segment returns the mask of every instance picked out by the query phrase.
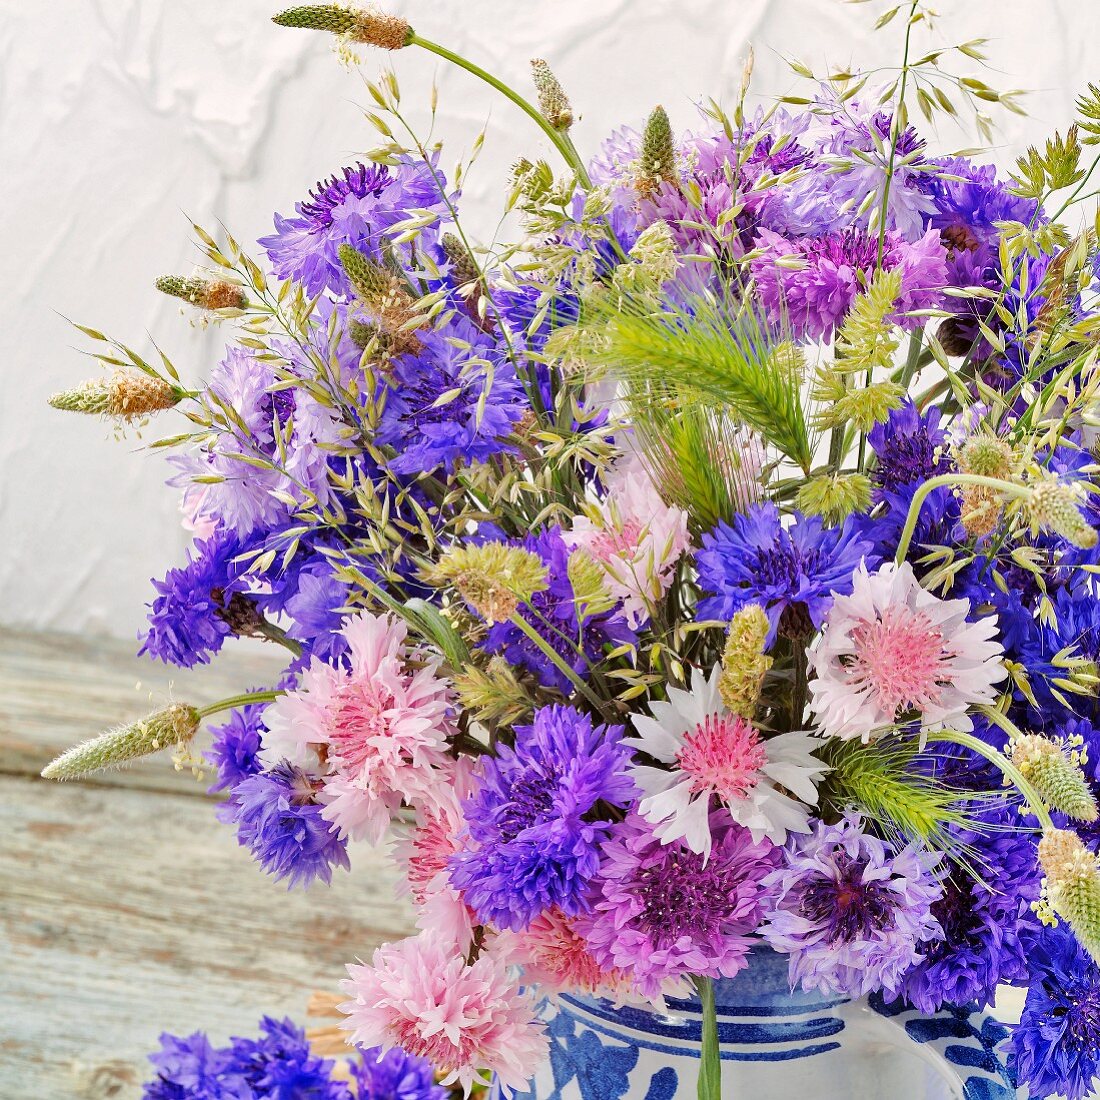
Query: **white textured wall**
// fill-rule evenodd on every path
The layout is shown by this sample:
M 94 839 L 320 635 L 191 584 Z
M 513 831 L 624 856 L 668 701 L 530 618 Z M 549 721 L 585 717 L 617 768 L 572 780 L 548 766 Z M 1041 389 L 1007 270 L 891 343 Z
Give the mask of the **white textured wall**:
M 132 635 L 140 625 L 149 579 L 180 559 L 183 543 L 160 457 L 135 453 L 137 441 L 114 442 L 103 423 L 52 412 L 44 397 L 90 373 L 61 314 L 95 325 L 144 350 L 151 332 L 188 375 L 199 376 L 217 350 L 219 332 L 194 330 L 150 285 L 158 273 L 189 269 L 194 257 L 183 211 L 208 225 L 222 219 L 245 242 L 267 231 L 272 209 L 288 210 L 316 178 L 337 168 L 374 141 L 356 113 L 362 86 L 335 63 L 322 37 L 275 28 L 266 22 L 279 0 L 55 0 L 48 4 L 0 0 L 0 610 L 0 622 Z M 776 52 L 820 62 L 884 64 L 897 54 L 897 29 L 869 38 L 869 8 L 826 0 L 404 0 L 393 5 L 426 36 L 445 41 L 522 86 L 530 56 L 550 59 L 582 116 L 573 136 L 585 152 L 618 122 L 638 123 L 657 101 L 683 126 L 692 122 L 695 97 L 734 93 L 748 41 L 757 46 L 756 92 L 779 94 L 793 85 Z M 1034 117 L 1007 125 L 1000 154 L 1066 120 L 1079 85 L 1100 78 L 1100 6 L 1090 0 L 940 0 L 944 37 L 992 36 L 992 58 L 1010 83 L 1037 89 L 1029 104 Z M 394 57 L 409 107 L 425 100 L 429 78 L 438 73 L 453 155 L 489 117 L 489 144 L 465 196 L 467 224 L 491 232 L 503 170 L 515 156 L 542 148 L 529 122 L 462 73 L 444 69 L 424 53 L 409 51 Z M 383 59 L 372 54 L 365 67 L 374 71 Z

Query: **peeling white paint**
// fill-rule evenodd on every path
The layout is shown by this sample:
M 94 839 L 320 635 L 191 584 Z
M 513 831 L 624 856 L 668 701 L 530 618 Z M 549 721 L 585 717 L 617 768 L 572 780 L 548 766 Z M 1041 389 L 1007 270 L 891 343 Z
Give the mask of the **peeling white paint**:
M 142 351 L 150 331 L 190 377 L 200 376 L 218 350 L 219 333 L 192 328 L 150 285 L 157 274 L 189 269 L 195 258 L 183 210 L 209 226 L 222 219 L 245 242 L 268 230 L 272 209 L 288 210 L 310 184 L 374 142 L 355 105 L 365 97 L 357 78 L 341 69 L 317 36 L 273 28 L 266 19 L 279 4 L 248 0 L 55 0 L 50 6 L 0 0 L 0 288 L 0 536 L 0 622 L 133 636 L 149 593 L 148 579 L 183 558 L 174 492 L 163 490 L 164 462 L 111 440 L 103 424 L 50 411 L 44 398 L 89 373 L 62 314 L 103 329 Z M 574 137 L 587 152 L 616 124 L 637 123 L 660 101 L 680 126 L 692 123 L 694 98 L 735 92 L 748 40 L 756 44 L 756 90 L 782 94 L 795 84 L 778 53 L 838 64 L 889 64 L 896 55 L 897 34 L 867 36 L 868 8 L 826 0 L 409 0 L 387 6 L 406 15 L 424 36 L 444 41 L 522 87 L 530 56 L 550 59 L 581 115 Z M 942 0 L 942 34 L 954 41 L 987 35 L 1000 81 L 1035 88 L 1031 120 L 1009 119 L 999 157 L 1067 122 L 1076 91 L 1088 80 L 1100 81 L 1100 9 L 1070 0 Z M 474 233 L 492 233 L 504 170 L 515 157 L 542 148 L 528 122 L 465 75 L 411 50 L 393 57 L 412 115 L 423 121 L 429 79 L 438 77 L 451 162 L 488 118 L 487 150 L 467 186 L 464 209 Z M 383 58 L 368 55 L 365 70 L 376 71 Z M 962 143 L 954 133 L 944 135 L 944 148 Z

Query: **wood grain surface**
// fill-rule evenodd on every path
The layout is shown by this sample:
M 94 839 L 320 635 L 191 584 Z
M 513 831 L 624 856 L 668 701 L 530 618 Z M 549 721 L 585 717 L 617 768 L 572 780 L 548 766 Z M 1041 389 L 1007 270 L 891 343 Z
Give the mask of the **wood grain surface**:
M 201 703 L 271 682 L 279 660 L 262 651 L 224 655 L 214 666 L 181 673 L 133 656 L 134 646 L 62 635 L 7 635 L 0 639 L 0 1100 L 137 1098 L 161 1030 L 186 1034 L 201 1027 L 218 1039 L 252 1032 L 263 1013 L 303 1018 L 311 990 L 334 990 L 346 962 L 407 931 L 410 919 L 406 903 L 395 896 L 396 875 L 381 852 L 352 847 L 353 874 L 337 871 L 333 888 L 291 892 L 267 878 L 214 815 L 215 802 L 189 772 L 176 773 L 166 753 L 92 782 L 60 784 L 40 780 L 37 773 L 57 752 L 105 727 L 140 716 L 171 697 Z

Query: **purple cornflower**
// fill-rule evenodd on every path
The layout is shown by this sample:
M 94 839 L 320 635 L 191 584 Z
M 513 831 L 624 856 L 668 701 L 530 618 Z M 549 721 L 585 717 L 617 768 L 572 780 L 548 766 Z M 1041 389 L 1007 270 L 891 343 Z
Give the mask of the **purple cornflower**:
M 315 785 L 307 774 L 290 764 L 281 764 L 271 770 L 251 776 L 232 788 L 230 795 L 230 817 L 237 825 L 239 844 L 250 849 L 252 856 L 277 881 L 288 879 L 288 887 L 307 886 L 316 878 L 330 885 L 333 867 L 350 868 L 345 841 L 321 814 L 322 807 L 315 801 Z
M 209 663 L 211 656 L 220 650 L 226 638 L 236 634 L 244 619 L 255 615 L 253 603 L 244 593 L 243 567 L 233 561 L 244 550 L 241 542 L 231 532 L 219 531 L 209 538 L 195 542 L 185 566 L 170 570 L 161 581 L 153 580 L 157 596 L 149 606 L 148 629 L 139 652 L 180 667 Z
M 301 642 L 311 655 L 331 663 L 346 651 L 347 643 L 341 631 L 346 615 L 344 609 L 350 598 L 350 586 L 335 575 L 331 561 L 319 555 L 297 571 L 291 593 L 283 598 L 282 609 L 291 620 L 289 631 L 295 639 Z
M 825 528 L 820 518 L 797 515 L 789 529 L 782 526 L 777 508 L 770 502 L 753 505 L 747 513 L 736 516 L 731 524 L 721 523 L 713 532 L 703 536 L 703 548 L 696 556 L 700 588 L 714 594 L 699 601 L 697 617 L 726 620 L 748 603 L 760 604 L 768 614 L 773 639 L 777 631 L 791 637 L 805 637 L 821 624 L 835 594 L 849 594 L 852 589 L 852 575 L 862 559 L 871 570 L 880 562 L 871 543 L 858 533 L 855 524 L 848 520 L 842 528 Z
M 795 337 L 831 340 L 857 296 L 864 291 L 878 265 L 878 237 L 858 228 L 832 232 L 822 236 L 789 239 L 762 227 L 754 241 L 761 253 L 751 263 L 757 294 L 770 322 L 789 325 Z M 908 311 L 931 308 L 939 302 L 946 279 L 945 254 L 936 231 L 930 230 L 911 244 L 892 232 L 885 235 L 882 259 L 883 270 L 901 269 L 901 290 L 892 319 L 904 327 L 920 327 L 925 319 L 902 316 Z
M 947 436 L 940 426 L 941 412 L 937 406 L 930 407 L 923 415 L 910 399 L 899 408 L 891 410 L 885 423 L 877 423 L 869 433 L 868 442 L 877 459 L 871 475 L 876 487 L 876 499 L 881 500 L 885 494 L 909 488 L 950 470 L 952 465 L 947 453 Z
M 504 439 L 530 406 L 510 362 L 501 358 L 485 336 L 465 319 L 455 317 L 444 332 L 419 333 L 424 349 L 415 355 L 405 355 L 394 361 L 379 428 L 378 440 L 393 447 L 397 455 L 387 464 L 394 473 L 409 475 L 442 468 L 449 472 L 459 463 L 483 461 L 510 448 Z
M 577 919 L 576 930 L 584 937 L 595 959 L 606 970 L 621 969 L 642 993 L 655 998 L 664 982 L 689 976 L 731 977 L 742 969 L 762 914 L 762 880 L 777 867 L 781 851 L 766 840 L 754 844 L 749 830 L 735 824 L 725 810 L 715 810 L 709 819 L 713 843 L 709 858 L 691 851 L 679 840 L 663 845 L 651 825 L 635 813 L 614 826 L 603 850 L 603 863 L 593 885 L 591 911 Z
M 415 211 L 446 212 L 446 204 L 441 193 L 442 179 L 437 168 L 409 158 L 393 166 L 356 164 L 317 184 L 306 201 L 295 204 L 297 215 L 287 218 L 275 214 L 275 234 L 260 239 L 279 278 L 296 280 L 311 297 L 327 289 L 338 296 L 346 294 L 349 286 L 338 256 L 339 245 L 349 244 L 379 262 L 385 262 L 384 249 L 395 225 Z
M 249 704 L 233 711 L 225 724 L 211 729 L 212 743 L 205 757 L 218 771 L 218 780 L 210 789 L 211 793 L 228 790 L 261 771 L 262 765 L 259 756 L 261 745 L 261 734 L 265 729 L 262 719 L 267 704 Z
M 520 605 L 519 614 L 535 628 L 564 664 L 580 675 L 586 675 L 590 665 L 598 662 L 605 645 L 632 641 L 634 637 L 619 609 L 585 618 L 582 623 L 577 614 L 577 604 L 568 574 L 569 550 L 558 527 L 524 539 L 521 545 L 539 555 L 547 567 L 548 588 L 534 594 L 529 604 Z M 536 675 L 542 684 L 569 694 L 573 689 L 570 680 L 555 663 L 514 623 L 505 622 L 492 625 L 482 646 L 489 653 L 503 653 L 510 663 L 526 668 Z
M 163 1034 L 160 1039 L 162 1049 L 149 1057 L 157 1073 L 157 1079 L 144 1086 L 143 1100 L 354 1100 L 346 1083 L 332 1077 L 336 1062 L 313 1055 L 304 1032 L 288 1019 L 280 1021 L 265 1016 L 260 1025 L 261 1037 L 254 1039 L 234 1037 L 225 1048 L 213 1048 L 205 1034 L 198 1032 L 184 1039 Z
M 591 718 L 568 706 L 549 706 L 536 711 L 532 725 L 516 727 L 516 749 L 499 746 L 496 757 L 487 759 L 479 792 L 463 805 L 472 848 L 452 858 L 450 880 L 481 918 L 500 927 L 520 931 L 546 910 L 556 906 L 571 917 L 584 909 L 587 885 L 599 867 L 599 855 L 611 825 L 598 816 L 597 803 L 625 806 L 635 791 L 626 773 L 631 753 L 621 743 L 622 727 L 593 725 Z
M 424 1059 L 407 1054 L 399 1048 L 394 1047 L 383 1053 L 381 1047 L 362 1051 L 362 1060 L 350 1064 L 351 1073 L 357 1087 L 357 1100 L 448 1100 L 450 1090 L 435 1084 L 432 1065 Z
M 1034 1097 L 1066 1096 L 1067 1100 L 1082 1100 L 1093 1095 L 1100 1066 L 1100 969 L 1064 922 L 1058 926 L 1029 929 L 1023 938 L 1030 971 L 1030 984 L 1019 1024 L 1011 1030 L 1009 1067 Z
M 864 832 L 858 815 L 848 814 L 834 826 L 819 821 L 814 832 L 787 845 L 784 865 L 763 883 L 771 902 L 762 935 L 774 949 L 790 955 L 789 973 L 792 986 L 854 996 L 881 989 L 894 995 L 905 971 L 922 959 L 924 945 L 941 937 L 941 929 L 930 908 L 943 894 L 932 870 L 934 856 L 912 845 L 896 853 L 879 839 Z
M 956 865 L 943 883 L 943 895 L 931 905 L 932 915 L 941 926 L 944 939 L 923 945 L 924 958 L 904 975 L 898 994 L 924 1013 L 934 1013 L 944 1005 L 963 1006 L 976 1002 L 981 1006 L 992 1004 L 999 983 L 1023 984 L 1027 979 L 1027 963 L 1020 935 L 1037 921 L 1029 905 L 1039 897 L 1041 878 L 1033 835 L 1020 829 L 1020 820 L 1014 809 L 998 799 L 982 814 L 983 832 L 956 832 L 956 840 L 965 846 L 969 868 Z

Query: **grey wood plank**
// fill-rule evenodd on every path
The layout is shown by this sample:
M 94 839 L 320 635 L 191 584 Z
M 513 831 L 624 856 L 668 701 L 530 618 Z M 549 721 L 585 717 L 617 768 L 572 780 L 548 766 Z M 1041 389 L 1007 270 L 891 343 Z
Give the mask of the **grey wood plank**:
M 137 789 L 101 788 L 0 776 L 0 1062 L 0 1096 L 7 1100 L 37 1097 L 137 1098 L 148 1068 L 145 1059 L 163 1029 L 185 1034 L 202 1027 L 218 1039 L 252 1032 L 262 1014 L 290 1015 L 302 1022 L 311 990 L 334 990 L 347 962 L 408 931 L 409 911 L 395 893 L 397 875 L 382 853 L 361 846 L 352 851 L 353 873 L 338 872 L 333 888 L 291 893 L 263 876 L 205 800 Z

